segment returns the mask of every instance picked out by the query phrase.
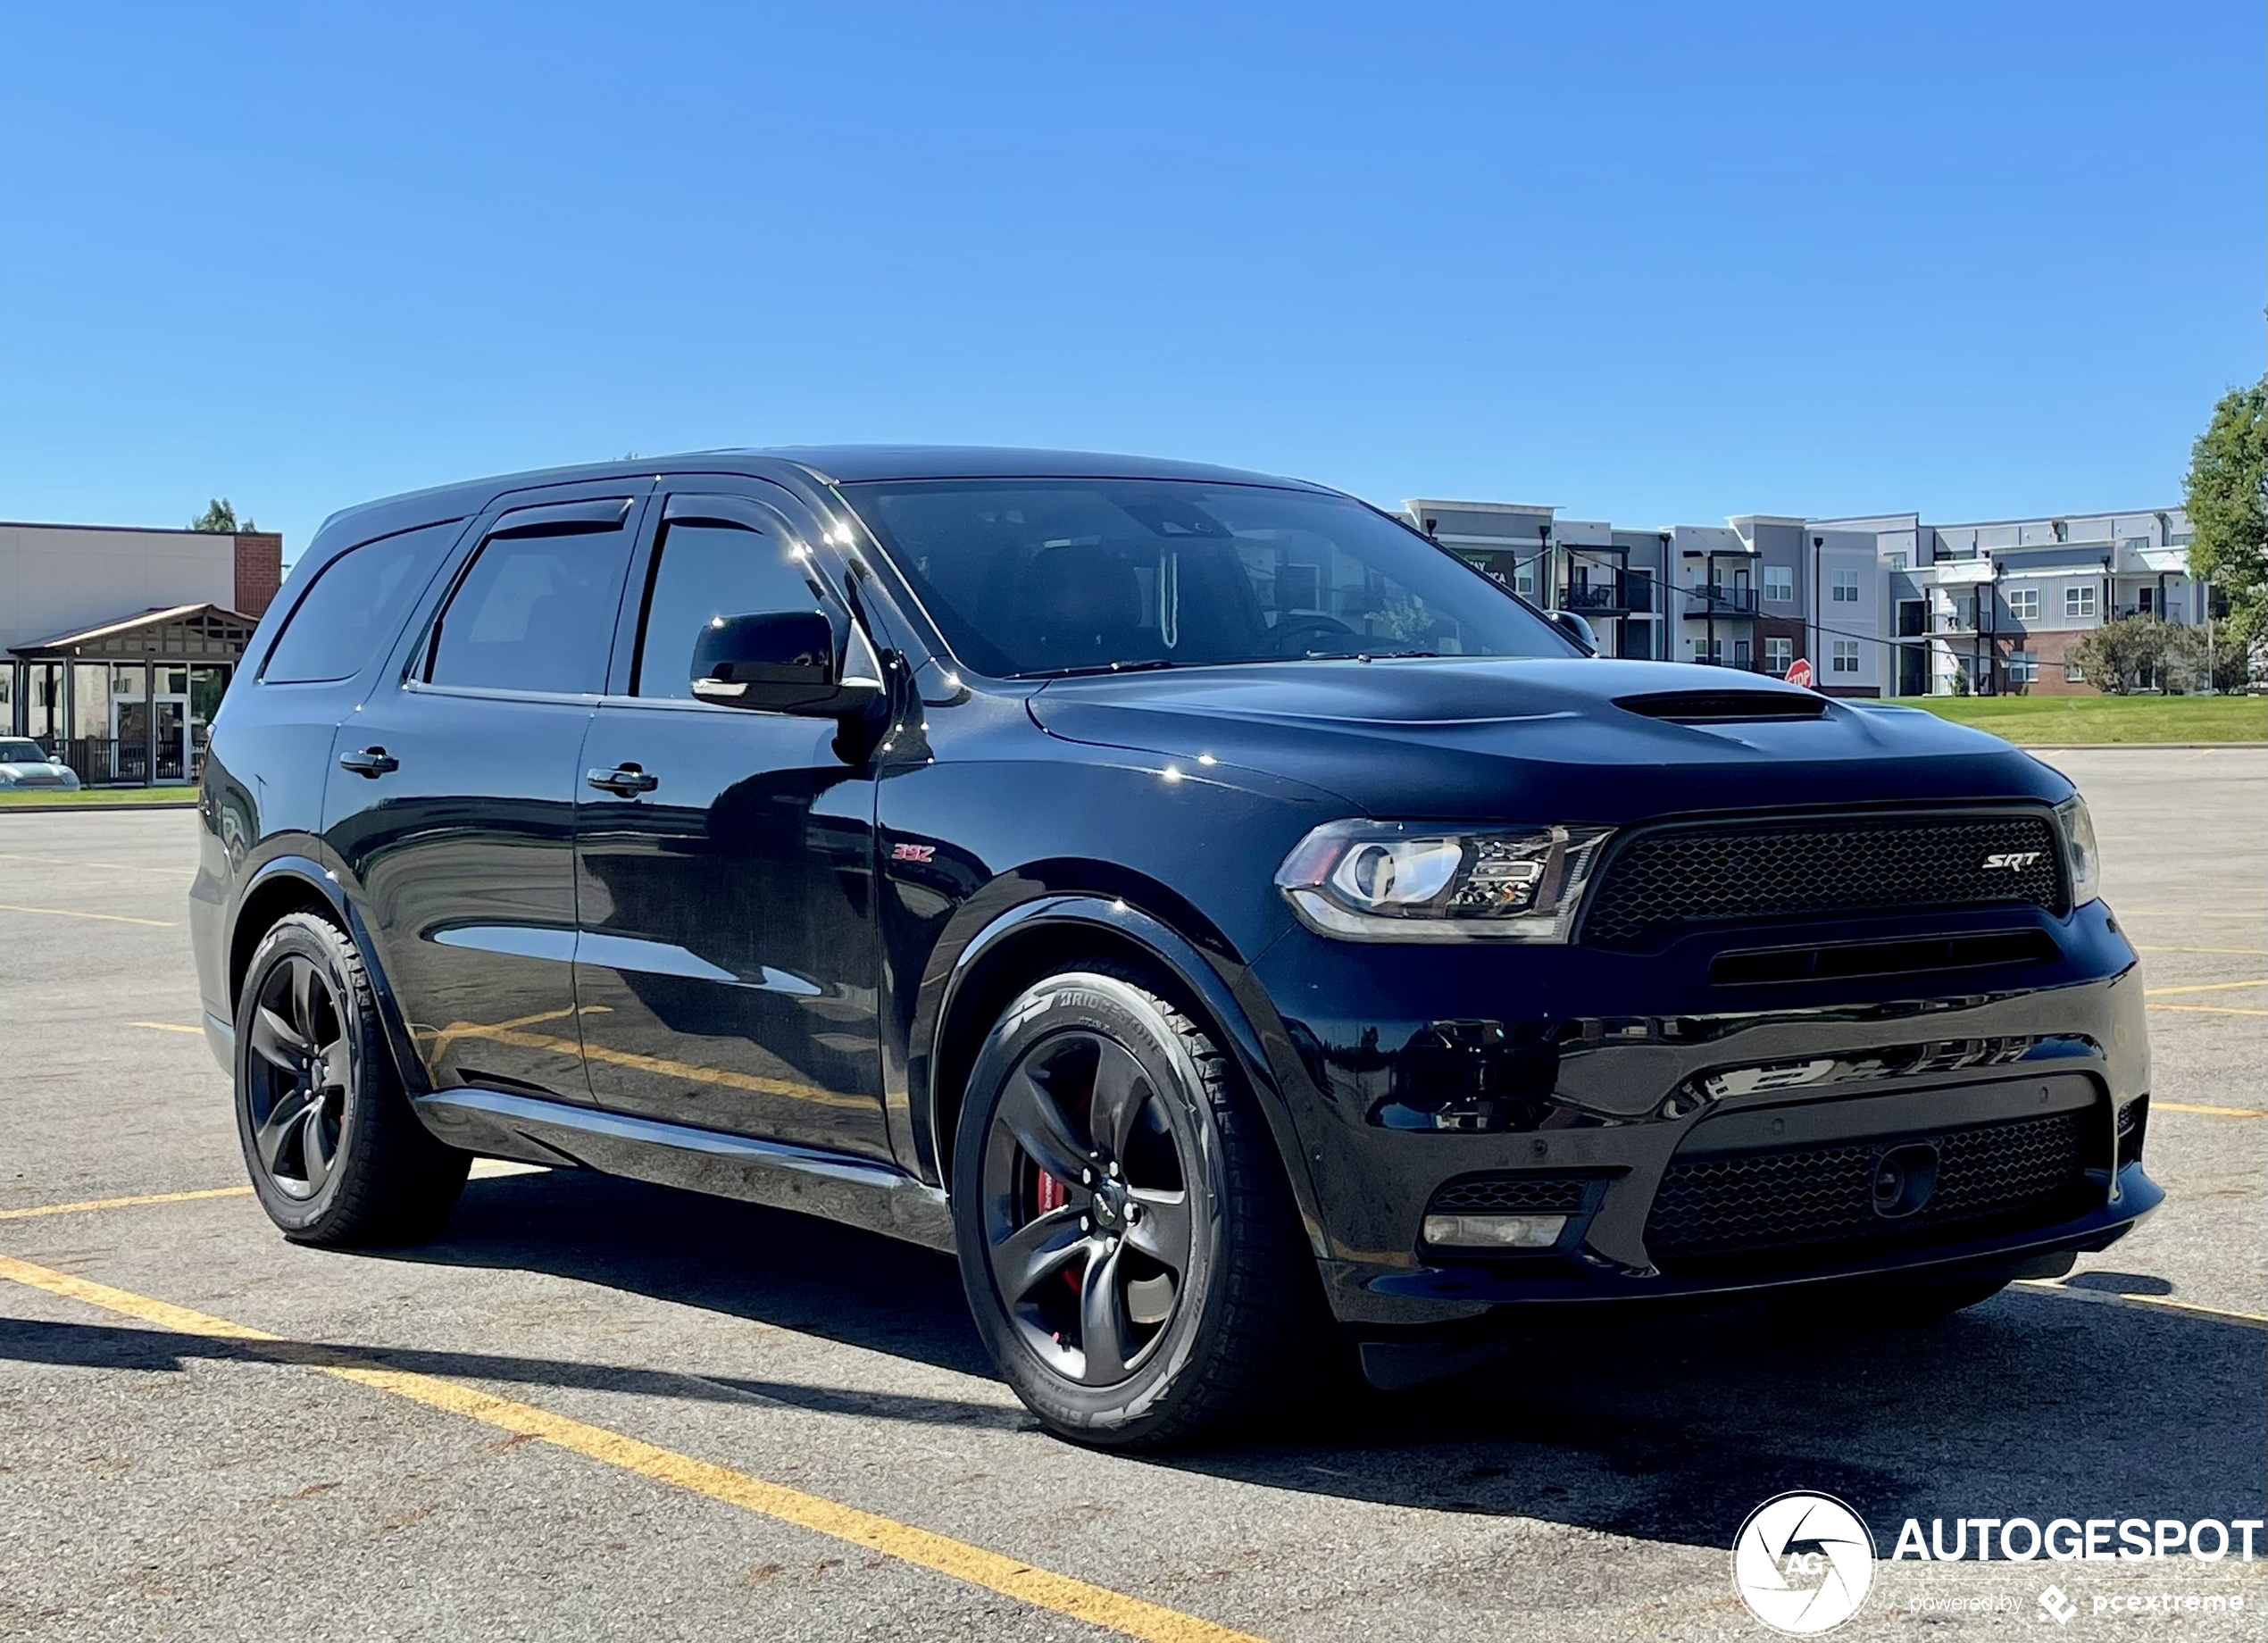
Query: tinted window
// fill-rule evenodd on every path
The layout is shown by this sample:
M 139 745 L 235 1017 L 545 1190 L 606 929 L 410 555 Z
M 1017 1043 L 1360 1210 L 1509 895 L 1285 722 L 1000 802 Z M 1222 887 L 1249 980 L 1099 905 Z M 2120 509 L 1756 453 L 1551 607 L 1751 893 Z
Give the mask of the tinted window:
M 454 595 L 438 625 L 427 679 L 438 685 L 561 693 L 596 693 L 603 691 L 628 552 L 628 532 L 613 530 L 583 534 L 499 537 L 488 540 Z
M 666 524 L 653 574 L 642 630 L 635 693 L 646 696 L 690 697 L 691 658 L 699 630 L 714 617 L 820 608 L 820 601 L 788 543 L 780 534 L 703 522 Z
M 397 534 L 354 547 L 325 565 L 291 613 L 260 673 L 263 682 L 279 683 L 335 680 L 353 677 L 391 639 L 438 563 L 458 535 L 459 521 Z
M 1261 487 L 1180 481 L 1075 480 L 908 480 L 845 488 L 963 661 L 984 671 L 1008 675 L 1161 661 L 1186 665 L 1297 660 L 1318 655 L 1571 655 L 1574 647 L 1498 585 L 1417 534 L 1344 497 Z
M 48 755 L 35 743 L 28 740 L 0 740 L 0 763 L 48 763 Z

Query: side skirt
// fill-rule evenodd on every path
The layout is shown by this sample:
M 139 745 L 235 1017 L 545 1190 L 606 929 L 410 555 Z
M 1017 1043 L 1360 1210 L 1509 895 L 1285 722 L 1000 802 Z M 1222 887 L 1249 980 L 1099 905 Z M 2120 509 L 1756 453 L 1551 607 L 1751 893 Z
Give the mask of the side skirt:
M 949 1253 L 954 1249 L 952 1218 L 946 1194 L 888 1164 L 838 1154 L 609 1113 L 523 1095 L 461 1087 L 418 1097 L 413 1105 L 429 1131 L 449 1145 L 478 1154 L 549 1165 L 567 1165 L 813 1214 Z

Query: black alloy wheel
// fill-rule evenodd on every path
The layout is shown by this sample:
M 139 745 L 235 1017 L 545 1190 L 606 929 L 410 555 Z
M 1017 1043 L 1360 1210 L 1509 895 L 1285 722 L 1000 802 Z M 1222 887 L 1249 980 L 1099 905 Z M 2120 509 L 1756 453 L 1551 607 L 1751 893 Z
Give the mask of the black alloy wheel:
M 253 1004 L 247 1070 L 246 1108 L 256 1160 L 279 1191 L 294 1199 L 311 1199 L 322 1188 L 337 1163 L 354 1064 L 341 1011 L 330 981 L 309 957 L 292 952 L 269 969 Z
M 956 1130 L 952 1195 L 960 1264 L 974 1316 L 994 1360 L 1021 1399 L 1055 1431 L 1082 1443 L 1133 1448 L 1185 1441 L 1236 1416 L 1282 1403 L 1304 1372 L 1329 1358 L 1320 1287 L 1271 1132 L 1227 1061 L 1199 1026 L 1142 980 L 1096 965 L 1038 981 L 1010 1005 L 975 1057 Z
M 471 1157 L 435 1139 L 413 1112 L 398 1080 L 366 967 L 352 939 L 328 917 L 304 911 L 284 916 L 261 938 L 240 986 L 237 1023 L 235 1107 L 240 1141 L 254 1189 L 271 1221 L 295 1241 L 329 1247 L 405 1241 L 429 1237 L 445 1222 L 465 1180 Z

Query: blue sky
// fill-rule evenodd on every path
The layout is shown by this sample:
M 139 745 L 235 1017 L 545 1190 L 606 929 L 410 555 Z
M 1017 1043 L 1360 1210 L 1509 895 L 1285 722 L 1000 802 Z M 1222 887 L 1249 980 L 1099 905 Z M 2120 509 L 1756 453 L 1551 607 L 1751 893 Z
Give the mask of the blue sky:
M 2168 503 L 2214 397 L 2263 368 L 2267 123 L 2259 4 L 1196 4 L 23 6 L 0 28 L 0 517 L 176 525 L 221 494 L 298 546 L 334 506 L 486 471 L 721 445 L 888 439 L 1055 445 L 1180 455 L 1303 474 L 1389 503 L 1413 494 L 1538 501 L 1632 525 L 1914 507 L 1944 520 Z

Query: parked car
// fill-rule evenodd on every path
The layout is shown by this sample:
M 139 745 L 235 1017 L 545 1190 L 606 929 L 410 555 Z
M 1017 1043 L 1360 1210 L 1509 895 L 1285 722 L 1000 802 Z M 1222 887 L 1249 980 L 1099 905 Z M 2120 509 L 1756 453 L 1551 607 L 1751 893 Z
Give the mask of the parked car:
M 81 786 L 78 774 L 56 755 L 50 754 L 30 738 L 0 738 L 0 790 L 45 789 L 76 790 Z
M 1055 1430 L 1097 1445 L 1172 1442 L 1274 1397 L 1340 1340 L 1386 1385 L 1463 1360 L 1551 1309 L 1761 1294 L 1913 1316 L 1961 1306 L 2115 1241 L 2162 1198 L 2142 1167 L 2149 1069 L 2136 956 L 2103 900 L 2088 811 L 2065 778 L 2000 740 L 1930 716 L 1702 666 L 1610 660 L 1400 520 L 1317 485 L 1192 464 L 1023 450 L 847 448 L 706 454 L 491 479 L 354 507 L 326 522 L 263 622 L 212 729 L 192 914 L 207 1035 L 234 1080 L 237 1123 L 259 1201 L 288 1237 L 317 1246 L 433 1236 L 477 1155 L 588 1168 L 818 1213 L 952 1253 L 1001 1373 Z

